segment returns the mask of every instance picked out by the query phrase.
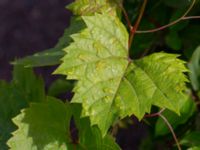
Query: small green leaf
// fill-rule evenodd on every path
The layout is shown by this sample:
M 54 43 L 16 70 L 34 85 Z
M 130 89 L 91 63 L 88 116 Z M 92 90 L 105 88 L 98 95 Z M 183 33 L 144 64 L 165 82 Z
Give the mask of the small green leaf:
M 180 50 L 182 45 L 181 39 L 179 37 L 178 33 L 174 31 L 170 31 L 165 38 L 166 44 L 171 48 L 174 50 Z
M 186 123 L 188 120 L 194 113 L 196 109 L 196 106 L 194 102 L 191 98 L 187 98 L 189 99 L 183 99 L 181 100 L 180 116 L 168 110 L 165 110 L 163 113 L 163 114 L 167 119 L 173 128 L 175 130 L 178 126 L 179 125 Z M 166 123 L 160 118 L 159 117 L 156 123 L 155 130 L 155 135 L 158 136 L 164 135 L 170 133 L 170 131 L 166 125 Z
M 195 91 L 196 89 L 196 91 L 200 90 L 200 46 L 198 47 L 197 48 L 193 54 L 191 60 L 188 64 L 188 66 L 190 70 L 189 75 L 192 85 Z
M 73 85 L 74 85 L 72 81 L 68 81 L 64 79 L 58 79 L 54 81 L 50 86 L 48 90 L 48 95 L 51 96 L 59 96 L 57 95 L 62 94 L 66 92 L 67 91 L 71 91 L 73 89 Z
M 198 146 L 200 149 L 200 132 L 198 131 L 193 131 L 195 132 L 191 132 L 187 134 L 181 139 L 180 144 L 187 146 L 194 147 L 194 146 Z
M 13 133 L 13 137 L 8 141 L 8 145 L 10 146 L 11 150 L 29 150 L 33 149 L 38 150 L 71 150 L 72 148 L 72 144 L 70 144 L 70 142 L 69 123 L 71 118 L 71 114 L 70 110 L 67 105 L 64 104 L 58 100 L 54 98 L 49 97 L 47 101 L 43 103 L 33 104 L 31 104 L 30 108 L 22 110 L 20 115 L 19 115 L 13 119 L 14 123 L 18 126 L 18 130 Z

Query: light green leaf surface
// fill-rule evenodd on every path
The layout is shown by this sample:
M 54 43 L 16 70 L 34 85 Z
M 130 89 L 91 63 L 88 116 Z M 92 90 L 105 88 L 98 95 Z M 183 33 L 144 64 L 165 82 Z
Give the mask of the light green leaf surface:
M 154 54 L 143 59 L 132 62 L 129 58 L 128 53 L 128 34 L 122 23 L 116 18 L 109 15 L 105 15 L 95 14 L 95 16 L 82 17 L 88 27 L 80 33 L 72 35 L 74 42 L 64 50 L 68 53 L 62 59 L 63 62 L 55 72 L 56 73 L 67 75 L 67 79 L 79 80 L 74 90 L 75 94 L 72 101 L 74 103 L 82 103 L 83 109 L 82 116 L 90 116 L 91 124 L 93 125 L 97 124 L 104 136 L 114 120 L 135 114 L 141 120 L 145 113 L 150 111 L 152 103 L 153 104 L 163 108 L 167 108 L 179 114 L 179 103 L 183 96 L 182 92 L 185 88 L 185 81 L 188 81 L 183 74 L 183 72 L 187 71 L 182 60 L 177 59 L 177 55 L 162 53 Z
M 71 116 L 70 108 L 69 110 L 66 105 L 63 104 L 63 103 L 56 99 L 48 97 L 48 101 L 47 101 L 43 103 L 33 104 L 31 104 L 30 108 L 22 110 L 20 115 L 19 115 L 13 119 L 14 123 L 18 126 L 18 130 L 13 133 L 13 137 L 8 141 L 8 145 L 9 145 L 11 150 L 71 150 L 72 148 L 71 146 L 69 136 L 70 138 L 69 128 L 69 124 Z
M 116 15 L 116 11 L 119 6 L 118 6 L 121 2 L 121 0 L 74 0 L 76 1 L 67 6 L 67 8 L 71 10 L 75 15 L 92 15 L 96 12 L 100 13 L 104 13 L 112 15 Z
M 1 150 L 5 150 L 7 149 L 6 142 L 10 137 L 12 132 L 16 129 L 16 127 L 11 120 L 14 117 L 19 114 L 21 109 L 27 107 L 28 107 L 29 103 L 32 102 L 40 102 L 44 100 L 44 87 L 43 82 L 42 80 L 35 77 L 31 69 L 29 68 L 24 68 L 19 66 L 15 66 L 13 74 L 13 79 L 11 83 L 7 83 L 2 81 L 0 81 L 0 129 L 0 148 Z

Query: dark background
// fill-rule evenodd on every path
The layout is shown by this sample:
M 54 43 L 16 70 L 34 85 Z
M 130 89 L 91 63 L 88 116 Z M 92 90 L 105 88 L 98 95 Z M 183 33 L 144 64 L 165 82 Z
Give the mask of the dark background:
M 0 0 L 0 79 L 4 79 L 9 80 L 11 77 L 11 73 L 12 69 L 10 64 L 9 66 L 9 62 L 13 61 L 14 59 L 29 55 L 39 51 L 53 47 L 57 42 L 58 38 L 62 35 L 64 30 L 69 24 L 71 13 L 64 7 L 73 0 Z M 41 69 L 42 74 L 49 73 L 48 68 L 42 71 Z

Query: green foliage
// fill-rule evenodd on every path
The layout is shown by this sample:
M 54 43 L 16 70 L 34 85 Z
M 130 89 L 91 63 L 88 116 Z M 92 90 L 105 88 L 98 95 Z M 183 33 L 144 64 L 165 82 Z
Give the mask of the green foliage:
M 187 146 L 192 147 L 189 149 L 193 149 L 191 150 L 196 149 L 194 150 L 199 149 L 200 149 L 200 132 L 198 131 L 194 132 L 191 132 L 185 135 L 180 142 L 181 144 Z
M 80 150 L 81 150 L 84 148 L 90 150 L 94 150 L 92 149 L 99 150 L 120 150 L 119 146 L 115 143 L 113 137 L 109 136 L 111 135 L 106 135 L 103 139 L 100 130 L 95 126 L 91 127 L 90 124 L 89 118 L 80 118 L 81 114 L 81 105 L 77 104 L 72 104 L 72 108 L 71 106 L 73 116 L 76 124 L 77 129 L 78 127 L 79 136 Z M 92 141 L 94 142 L 91 142 Z
M 177 32 L 173 31 L 171 31 L 171 33 L 170 31 L 168 35 L 167 35 L 165 40 L 167 45 L 174 50 L 180 50 L 180 49 L 182 45 L 181 41 Z
M 43 150 L 59 150 L 57 149 L 65 150 L 69 150 L 73 149 L 82 150 L 86 149 L 89 150 L 118 150 L 120 149 L 115 143 L 112 137 L 108 136 L 102 139 L 99 129 L 95 127 L 90 128 L 89 118 L 80 119 L 80 113 L 81 107 L 78 105 L 71 106 L 69 103 L 65 104 L 57 99 L 50 97 L 48 97 L 46 101 L 42 103 L 35 103 L 31 104 L 30 108 L 25 109 L 21 111 L 19 115 L 13 119 L 14 123 L 18 126 L 18 130 L 13 133 L 13 137 L 8 141 L 8 145 L 10 146 L 11 150 L 19 150 L 23 149 L 26 150 L 30 149 Z M 72 115 L 74 116 L 77 128 L 78 128 L 79 136 L 78 143 L 73 143 L 72 136 L 70 132 L 70 122 Z
M 180 106 L 180 116 L 172 112 L 167 110 L 163 112 L 163 114 L 167 119 L 170 123 L 174 130 L 175 129 L 180 125 L 183 124 L 185 124 L 188 120 L 194 113 L 196 109 L 195 103 L 194 103 L 192 99 L 188 98 L 189 99 L 182 100 Z M 158 118 L 158 119 L 155 126 L 155 132 L 156 136 L 159 136 L 164 135 L 170 133 L 170 132 L 164 121 L 160 118 Z
M 84 25 L 81 19 L 79 18 L 73 18 L 69 27 L 65 30 L 63 35 L 59 40 L 55 47 L 32 55 L 33 56 L 28 56 L 24 58 L 15 60 L 14 62 L 11 62 L 11 64 L 16 65 L 22 65 L 26 67 L 33 67 L 50 66 L 60 64 L 60 60 L 64 55 L 64 51 L 63 53 L 62 49 L 69 45 L 70 41 L 71 43 L 71 39 L 70 35 L 84 28 Z
M 25 69 L 19 66 L 15 66 L 13 74 L 13 79 L 11 83 L 7 83 L 3 81 L 0 81 L 0 104 L 1 102 L 0 109 L 0 149 L 5 150 L 3 149 L 7 149 L 6 142 L 11 136 L 10 132 L 13 132 L 16 128 L 16 127 L 11 120 L 14 117 L 19 113 L 21 109 L 26 107 L 28 106 L 30 102 L 40 102 L 44 100 L 44 90 L 43 81 L 34 76 L 32 70 L 30 69 Z
M 200 47 L 197 47 L 197 48 L 193 54 L 190 62 L 188 65 L 188 66 L 190 70 L 189 76 L 193 87 L 195 89 L 193 90 L 199 91 L 200 89 Z
M 21 111 L 21 112 L 18 116 L 13 119 L 14 123 L 18 126 L 18 130 L 13 133 L 13 137 L 8 141 L 8 144 L 12 150 L 27 150 L 32 149 L 41 150 L 39 149 L 48 150 L 53 150 L 57 149 L 68 150 L 72 144 L 69 144 L 69 148 L 67 143 L 70 143 L 69 135 L 70 134 L 68 128 L 69 128 L 70 116 L 70 110 L 61 102 L 52 98 L 47 98 L 49 99 L 45 102 L 37 104 L 31 104 L 30 108 Z
M 199 32 L 199 24 L 194 21 L 186 20 L 169 27 L 169 30 L 162 30 L 158 32 L 154 32 L 150 29 L 156 28 L 174 21 L 184 14 L 191 2 L 187 0 L 173 0 L 149 1 L 145 13 L 137 30 L 149 30 L 153 32 L 149 34 L 136 34 L 127 20 L 128 17 L 133 27 L 132 22 L 137 22 L 136 18 L 142 14 L 138 11 L 142 1 L 138 0 L 128 0 L 123 2 L 120 0 L 76 0 L 67 7 L 77 16 L 73 18 L 70 25 L 59 40 L 55 47 L 12 62 L 14 66 L 13 79 L 9 84 L 4 81 L 0 81 L 0 150 L 7 150 L 9 145 L 11 150 L 116 150 L 121 150 L 115 141 L 115 136 L 122 125 L 120 124 L 126 124 L 123 128 L 127 128 L 133 124 L 131 119 L 133 115 L 137 117 L 139 121 L 143 120 L 147 123 L 152 126 L 149 130 L 146 138 L 142 139 L 140 149 L 157 149 L 157 144 L 162 146 L 163 149 L 168 149 L 167 145 L 164 145 L 169 132 L 174 132 L 168 129 L 170 125 L 175 131 L 179 131 L 178 137 L 182 146 L 191 150 L 196 150 L 200 149 L 199 135 L 198 114 L 199 111 L 197 106 L 199 102 L 200 66 Z M 59 65 L 53 74 L 63 74 L 66 79 L 62 76 L 52 82 L 50 86 L 46 87 L 47 95 L 45 93 L 43 82 L 40 78 L 35 77 L 30 67 L 52 66 Z M 74 93 L 73 99 L 69 102 L 64 99 L 61 100 L 54 97 L 61 97 L 64 92 L 70 93 Z M 165 123 L 161 117 L 155 120 L 142 118 L 159 116 L 161 112 L 166 117 Z M 200 12 L 199 0 L 197 6 L 191 14 L 195 15 Z M 149 114 L 161 109 L 165 111 L 151 114 Z M 188 62 L 189 73 L 184 64 Z M 169 51 L 175 52 L 180 54 L 168 54 Z M 189 76 L 191 83 L 185 83 L 188 82 L 187 76 Z M 134 36 L 132 44 L 130 38 Z M 170 141 L 171 147 L 175 144 Z M 169 122 L 166 127 L 166 120 Z M 160 140 L 156 137 L 160 136 Z
M 56 96 L 55 97 L 60 95 L 61 94 L 65 93 L 67 91 L 71 91 L 73 87 L 73 82 L 68 81 L 70 80 L 60 79 L 60 78 L 56 80 L 49 86 L 48 93 L 48 95 L 52 96 Z
M 165 108 L 169 108 L 179 114 L 179 100 L 184 98 L 181 92 L 185 89 L 184 81 L 188 81 L 183 74 L 183 72 L 187 71 L 182 62 L 176 58 L 178 56 L 162 53 L 158 53 L 132 63 L 129 59 L 128 52 L 128 34 L 124 27 L 117 18 L 103 14 L 103 15 L 97 14 L 94 16 L 82 17 L 86 24 L 87 28 L 80 33 L 72 36 L 74 41 L 70 46 L 65 49 L 67 55 L 62 58 L 63 62 L 55 73 L 67 75 L 67 79 L 80 80 L 74 90 L 75 95 L 71 101 L 75 103 L 82 103 L 83 107 L 82 116 L 90 116 L 91 124 L 93 125 L 97 124 L 104 135 L 115 120 L 135 114 L 141 120 L 146 112 L 150 112 L 152 104 Z

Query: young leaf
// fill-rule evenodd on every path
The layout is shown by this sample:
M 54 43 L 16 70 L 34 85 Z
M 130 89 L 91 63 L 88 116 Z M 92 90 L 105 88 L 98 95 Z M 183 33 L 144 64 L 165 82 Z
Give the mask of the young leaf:
M 22 110 L 20 115 L 19 115 L 13 119 L 14 123 L 18 126 L 18 130 L 13 133 L 13 137 L 8 141 L 8 145 L 10 146 L 11 150 L 23 150 L 21 149 L 28 150 L 32 149 L 39 150 L 56 150 L 60 149 L 65 150 L 73 149 L 73 147 L 69 147 L 73 145 L 70 142 L 69 124 L 71 116 L 71 113 L 69 108 L 61 102 L 59 100 L 52 98 L 49 97 L 47 101 L 43 103 L 33 104 L 31 104 L 30 108 Z
M 96 12 L 101 13 L 105 13 L 113 15 L 116 15 L 116 11 L 118 7 L 118 6 L 121 2 L 121 0 L 74 0 L 76 1 L 67 6 L 67 8 L 71 10 L 75 15 L 91 15 L 95 13 Z
M 163 108 L 167 108 L 178 113 L 179 113 L 179 102 L 183 97 L 182 91 L 184 91 L 186 78 L 183 74 L 186 70 L 185 66 L 181 60 L 177 59 L 177 55 L 174 55 L 162 53 L 154 54 L 143 59 L 131 62 L 128 55 L 128 34 L 125 28 L 118 18 L 104 14 L 96 14 L 93 16 L 82 17 L 88 27 L 79 34 L 72 35 L 74 42 L 64 50 L 68 53 L 62 59 L 63 62 L 55 72 L 66 75 L 68 79 L 79 80 L 74 90 L 75 94 L 72 101 L 74 103 L 82 103 L 83 109 L 82 116 L 90 116 L 91 124 L 93 125 L 97 124 L 104 136 L 111 124 L 117 119 L 134 114 L 141 120 L 146 112 L 150 112 L 151 106 L 153 104 Z

